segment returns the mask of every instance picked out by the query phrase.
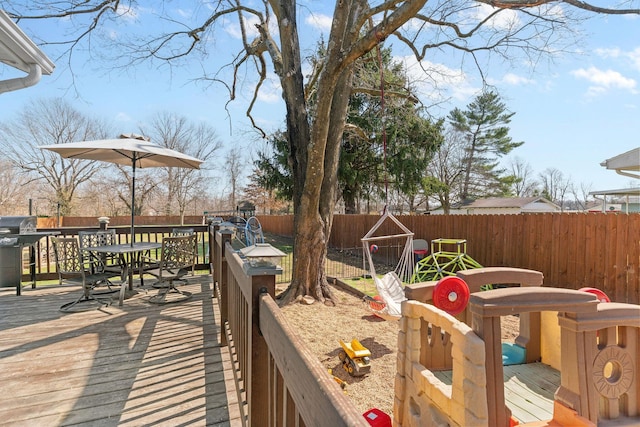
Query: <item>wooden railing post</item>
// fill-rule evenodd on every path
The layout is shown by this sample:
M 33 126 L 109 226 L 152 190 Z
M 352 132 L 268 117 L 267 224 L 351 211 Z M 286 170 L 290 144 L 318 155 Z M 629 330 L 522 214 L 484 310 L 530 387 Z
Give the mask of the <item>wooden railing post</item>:
M 220 311 L 220 325 L 223 329 L 221 335 L 221 345 L 227 345 L 227 337 L 224 330 L 226 322 L 228 321 L 228 275 L 225 248 L 227 244 L 231 241 L 232 235 L 232 231 L 228 230 L 222 230 L 215 233 L 215 249 L 216 253 L 214 255 L 215 259 L 214 272 L 214 288 L 217 282 Z
M 260 331 L 259 316 L 259 304 L 261 295 L 268 294 L 275 299 L 275 275 L 282 270 L 273 268 L 273 272 L 265 272 L 263 268 L 257 275 L 252 275 L 251 269 L 246 273 L 252 277 L 250 308 L 251 317 L 250 336 L 250 372 L 248 377 L 247 392 L 249 415 L 248 426 L 259 425 L 268 419 L 269 410 L 267 397 L 269 392 L 268 383 L 269 367 L 269 350 L 266 342 Z
M 219 224 L 209 224 L 208 233 L 209 231 L 209 237 L 208 241 L 209 247 L 209 259 L 207 260 L 209 264 L 209 270 L 212 276 L 214 272 L 215 260 L 215 252 L 216 248 L 215 241 L 215 235 L 219 228 Z M 215 294 L 215 279 L 213 280 L 214 286 L 214 296 Z

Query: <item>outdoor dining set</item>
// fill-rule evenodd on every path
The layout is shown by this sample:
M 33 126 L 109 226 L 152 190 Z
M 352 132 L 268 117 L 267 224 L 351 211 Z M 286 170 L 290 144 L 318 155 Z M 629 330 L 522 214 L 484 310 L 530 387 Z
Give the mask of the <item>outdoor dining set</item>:
M 133 292 L 133 273 L 138 271 L 142 287 L 144 274 L 149 274 L 157 278 L 156 287 L 160 288 L 160 292 L 149 300 L 155 303 L 167 303 L 168 293 L 176 293 L 187 299 L 191 295 L 180 290 L 173 284 L 194 269 L 197 254 L 196 235 L 192 230 L 174 230 L 172 236 L 164 237 L 162 242 L 135 242 L 135 187 L 136 169 L 164 167 L 171 168 L 199 169 L 203 160 L 151 143 L 149 137 L 133 134 L 122 134 L 114 139 L 68 143 L 39 146 L 44 150 L 49 150 L 67 159 L 100 161 L 130 166 L 132 170 L 131 179 L 131 222 L 130 243 L 117 244 L 113 231 L 103 231 L 79 233 L 78 238 L 52 238 L 60 280 L 65 276 L 73 279 L 82 285 L 83 293 L 78 299 L 62 306 L 61 311 L 74 311 L 82 304 L 108 302 L 93 289 L 104 284 L 110 291 L 114 278 L 120 276 L 121 282 L 118 304 L 122 305 L 127 288 Z M 151 258 L 151 251 L 161 249 L 159 260 Z
M 60 284 L 66 283 L 79 284 L 82 288 L 81 295 L 76 299 L 61 306 L 60 310 L 64 312 L 82 311 L 109 304 L 119 285 L 119 305 L 122 306 L 128 291 L 135 292 L 133 276 L 136 272 L 140 278 L 140 287 L 144 286 L 144 275 L 148 274 L 156 278 L 151 287 L 159 289 L 157 293 L 148 298 L 149 302 L 159 304 L 182 301 L 191 298 L 191 293 L 180 290 L 176 283 L 185 279 L 186 274 L 193 273 L 197 256 L 197 236 L 192 229 L 178 228 L 173 230 L 170 236 L 163 237 L 161 242 L 143 242 L 117 243 L 115 230 L 79 231 L 77 237 L 51 237 L 54 255 Z M 152 251 L 160 251 L 159 257 L 152 256 Z

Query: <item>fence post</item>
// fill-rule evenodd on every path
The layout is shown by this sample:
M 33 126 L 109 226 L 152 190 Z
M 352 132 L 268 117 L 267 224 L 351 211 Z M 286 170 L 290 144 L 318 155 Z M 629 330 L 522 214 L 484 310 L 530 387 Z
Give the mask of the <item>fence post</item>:
M 269 349 L 260 331 L 259 316 L 259 301 L 262 294 L 267 293 L 275 299 L 275 274 L 281 274 L 281 269 L 275 267 L 271 273 L 261 269 L 254 273 L 251 268 L 246 272 L 251 278 L 251 298 L 249 302 L 251 315 L 250 348 L 250 363 L 247 392 L 249 415 L 248 425 L 258 425 L 268 420 L 269 412 L 268 402 L 269 388 L 268 381 Z

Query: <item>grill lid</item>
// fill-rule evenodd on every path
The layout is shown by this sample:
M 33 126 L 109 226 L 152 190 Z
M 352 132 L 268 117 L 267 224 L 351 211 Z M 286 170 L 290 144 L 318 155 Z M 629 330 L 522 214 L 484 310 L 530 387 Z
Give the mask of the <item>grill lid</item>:
M 0 216 L 0 229 L 3 231 L 0 234 L 8 234 L 6 233 L 15 234 L 32 233 L 36 232 L 37 226 L 37 220 L 36 216 Z

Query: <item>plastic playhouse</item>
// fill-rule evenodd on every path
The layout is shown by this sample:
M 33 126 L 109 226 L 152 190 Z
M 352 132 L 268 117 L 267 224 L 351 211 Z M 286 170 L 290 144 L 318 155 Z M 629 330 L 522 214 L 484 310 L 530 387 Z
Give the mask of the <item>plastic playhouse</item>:
M 402 303 L 393 422 L 393 426 L 471 426 L 504 427 L 517 425 L 532 427 L 639 426 L 640 420 L 640 305 L 610 302 L 592 289 L 577 290 L 543 287 L 543 277 L 541 272 L 514 268 L 490 267 L 459 271 L 456 275 L 469 290 L 469 300 L 455 316 L 434 304 L 435 281 L 407 285 L 405 289 L 408 300 Z M 501 317 L 510 315 L 519 317 L 519 334 L 513 343 L 505 346 L 501 338 Z M 488 284 L 502 285 L 499 289 L 481 290 Z M 457 284 L 456 292 L 463 288 Z

